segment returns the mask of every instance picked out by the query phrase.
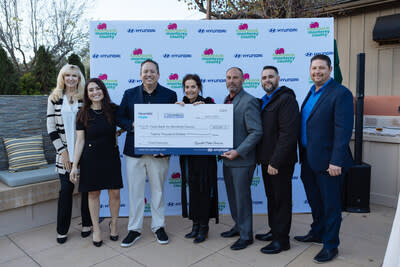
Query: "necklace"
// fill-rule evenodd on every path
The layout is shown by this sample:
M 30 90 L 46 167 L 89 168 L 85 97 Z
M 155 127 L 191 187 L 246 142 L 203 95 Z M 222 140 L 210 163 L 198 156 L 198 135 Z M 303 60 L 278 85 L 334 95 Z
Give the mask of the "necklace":
M 71 95 L 69 102 L 71 105 L 74 103 L 73 97 Z
M 99 109 L 101 110 L 96 110 L 92 109 L 95 114 L 99 115 L 103 113 L 103 110 Z

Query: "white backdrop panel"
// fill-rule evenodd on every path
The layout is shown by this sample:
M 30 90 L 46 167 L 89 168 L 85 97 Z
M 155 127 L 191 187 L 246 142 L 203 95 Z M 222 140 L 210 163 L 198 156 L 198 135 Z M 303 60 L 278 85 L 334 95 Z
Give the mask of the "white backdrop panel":
M 196 73 L 201 77 L 203 84 L 203 95 L 213 97 L 217 103 L 222 103 L 227 93 L 225 85 L 225 72 L 229 67 L 236 66 L 241 67 L 245 74 L 244 89 L 258 98 L 265 94 L 260 85 L 260 75 L 263 65 L 274 65 L 280 70 L 281 84 L 293 88 L 300 106 L 312 83 L 309 74 L 309 61 L 312 56 L 319 53 L 327 54 L 333 60 L 333 45 L 334 31 L 332 18 L 301 19 L 241 20 L 159 21 L 92 21 L 90 29 L 90 50 L 91 58 L 90 69 L 91 77 L 98 77 L 104 81 L 114 102 L 119 104 L 125 90 L 141 84 L 139 72 L 141 62 L 148 58 L 158 61 L 160 68 L 160 84 L 176 91 L 179 99 L 183 98 L 182 79 L 186 73 Z M 169 172 L 165 182 L 165 202 L 167 215 L 181 214 L 179 157 L 172 155 Z M 253 213 L 266 213 L 266 201 L 260 167 L 255 172 L 252 187 Z M 300 167 L 296 166 L 293 178 L 293 212 L 310 212 L 300 177 Z M 219 206 L 221 214 L 230 213 L 222 173 L 221 162 L 218 172 Z M 121 205 L 120 216 L 129 215 L 128 194 L 126 187 L 121 190 Z M 109 216 L 107 192 L 102 192 L 100 216 Z M 124 185 L 127 185 L 125 174 L 125 162 L 122 153 L 125 135 L 119 138 L 122 162 Z M 150 215 L 149 208 L 151 197 L 147 185 L 145 215 Z

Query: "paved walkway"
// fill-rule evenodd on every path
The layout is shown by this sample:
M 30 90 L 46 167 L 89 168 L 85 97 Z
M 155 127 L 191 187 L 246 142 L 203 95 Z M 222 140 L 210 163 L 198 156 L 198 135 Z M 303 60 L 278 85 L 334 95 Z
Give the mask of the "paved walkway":
M 101 224 L 104 242 L 102 247 L 98 248 L 93 246 L 90 237 L 83 240 L 80 236 L 80 228 L 78 217 L 73 220 L 67 243 L 62 245 L 56 244 L 55 223 L 0 237 L 0 266 L 15 266 L 19 267 L 28 266 L 110 266 L 114 267 L 125 266 L 172 266 L 176 267 L 181 266 L 271 266 L 275 267 L 284 266 L 297 267 L 322 266 L 313 263 L 312 259 L 322 247 L 312 244 L 304 244 L 291 240 L 291 249 L 276 255 L 264 255 L 259 251 L 266 243 L 257 241 L 246 249 L 241 251 L 233 251 L 228 247 L 237 239 L 226 239 L 219 236 L 220 232 L 230 229 L 233 223 L 230 216 L 221 216 L 220 224 L 210 223 L 210 229 L 209 238 L 203 243 L 197 245 L 183 236 L 191 229 L 190 221 L 177 216 L 169 216 L 167 220 L 167 231 L 171 242 L 167 245 L 159 245 L 156 241 L 149 228 L 151 218 L 145 218 L 145 228 L 141 239 L 133 246 L 129 248 L 120 248 L 120 241 L 114 242 L 108 239 L 109 232 L 107 228 L 109 219 L 105 219 Z M 381 266 L 382 264 L 395 213 L 395 209 L 372 205 L 370 214 L 343 213 L 343 223 L 341 229 L 341 244 L 339 248 L 339 257 L 324 266 L 356 267 Z M 291 232 L 291 237 L 304 234 L 309 230 L 311 215 L 307 214 L 293 215 L 293 222 Z M 254 227 L 255 233 L 265 232 L 266 226 L 266 216 L 254 215 Z M 126 235 L 127 218 L 120 218 L 119 223 L 120 239 Z

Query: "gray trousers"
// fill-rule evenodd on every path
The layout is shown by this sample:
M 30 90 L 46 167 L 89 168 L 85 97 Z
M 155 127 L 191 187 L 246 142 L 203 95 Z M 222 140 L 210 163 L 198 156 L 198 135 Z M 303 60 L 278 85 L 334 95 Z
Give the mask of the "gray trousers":
M 226 188 L 230 209 L 231 215 L 235 223 L 234 229 L 240 233 L 240 238 L 246 240 L 253 239 L 252 220 L 253 213 L 252 212 L 252 208 L 251 185 L 255 169 L 255 165 L 250 166 L 246 167 L 228 167 L 223 164 L 223 172 Z

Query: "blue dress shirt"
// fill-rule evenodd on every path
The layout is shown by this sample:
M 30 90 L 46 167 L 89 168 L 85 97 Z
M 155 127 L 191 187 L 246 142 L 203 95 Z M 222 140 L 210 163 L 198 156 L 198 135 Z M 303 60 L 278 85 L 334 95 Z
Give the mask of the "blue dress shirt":
M 306 103 L 304 104 L 303 109 L 301 113 L 301 143 L 304 148 L 307 146 L 307 137 L 306 128 L 307 121 L 310 115 L 313 108 L 322 94 L 327 85 L 332 79 L 331 77 L 316 93 L 315 89 L 315 85 L 313 85 L 310 89 L 311 94 L 310 95 Z
M 270 101 L 274 93 L 278 91 L 280 88 L 279 86 L 278 88 L 274 90 L 270 96 L 267 95 L 269 94 L 265 94 L 262 98 L 262 102 L 263 102 L 261 109 L 261 112 Z

